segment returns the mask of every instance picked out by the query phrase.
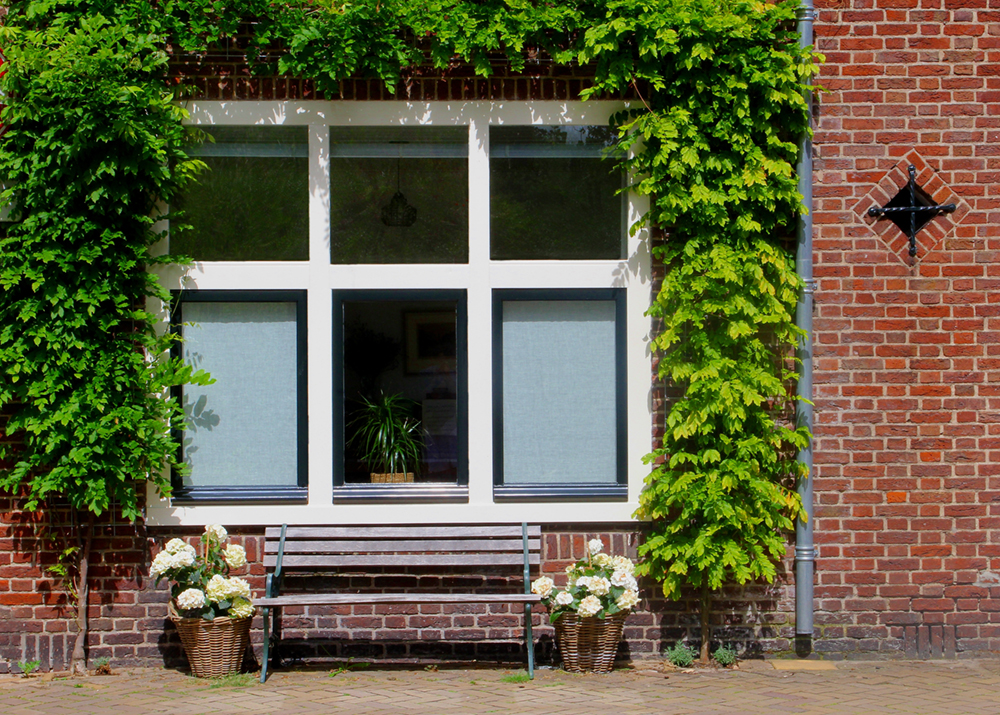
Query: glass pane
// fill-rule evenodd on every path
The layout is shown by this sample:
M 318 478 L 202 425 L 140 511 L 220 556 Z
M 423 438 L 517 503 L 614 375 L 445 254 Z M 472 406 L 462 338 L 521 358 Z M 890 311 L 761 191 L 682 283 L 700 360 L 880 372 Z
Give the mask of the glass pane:
M 464 127 L 330 127 L 331 155 L 331 263 L 360 263 L 464 263 L 468 261 L 468 130 Z
M 508 484 L 578 484 L 615 483 L 617 446 L 615 331 L 615 301 L 504 301 L 503 306 L 503 399 L 503 483 Z
M 517 127 L 492 127 L 490 132 L 491 256 L 495 260 L 520 259 L 618 259 L 624 256 L 624 196 L 617 193 L 622 187 L 622 177 L 612 157 L 603 158 L 605 150 L 614 144 L 615 132 L 611 127 L 589 126 L 521 126 Z
M 457 483 L 458 470 L 457 302 L 453 301 L 380 300 L 376 301 L 345 301 L 343 305 L 344 324 L 345 448 L 345 483 L 428 482 Z M 395 417 L 387 424 L 406 435 L 392 445 L 396 450 L 371 450 L 364 433 L 390 410 Z M 394 468 L 390 457 L 379 457 L 394 452 L 402 455 Z
M 210 127 L 207 132 L 215 138 L 215 144 L 207 143 L 193 152 L 209 167 L 172 207 L 186 212 L 176 223 L 192 225 L 192 229 L 171 234 L 170 251 L 204 261 L 275 261 L 308 260 L 309 219 L 308 214 L 308 127 Z
M 297 486 L 298 418 L 296 304 L 288 302 L 181 302 L 184 361 L 210 372 L 216 383 L 206 386 L 185 386 L 182 401 L 189 428 L 184 435 L 184 459 L 192 471 L 184 479 L 185 486 Z

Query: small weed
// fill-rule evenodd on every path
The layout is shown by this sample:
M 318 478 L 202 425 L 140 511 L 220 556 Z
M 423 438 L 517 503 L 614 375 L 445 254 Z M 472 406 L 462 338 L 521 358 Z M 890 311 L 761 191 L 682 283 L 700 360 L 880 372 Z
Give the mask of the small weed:
M 666 657 L 670 663 L 677 667 L 685 668 L 689 667 L 693 664 L 696 652 L 684 643 L 677 642 L 674 647 L 665 653 Z
M 737 655 L 734 649 L 724 646 L 720 646 L 713 654 L 712 656 L 717 663 L 723 667 L 727 667 L 737 662 Z
M 27 677 L 40 666 L 41 662 L 40 660 L 34 660 L 32 661 L 18 661 L 17 665 L 20 670 L 23 677 Z
M 370 663 L 367 662 L 355 663 L 349 658 L 347 663 L 333 670 L 329 674 L 330 678 L 349 672 L 363 669 L 369 667 Z
M 519 671 L 514 673 L 502 676 L 500 680 L 505 683 L 527 683 L 530 679 L 528 673 L 524 671 Z
M 235 673 L 215 679 L 214 678 L 208 687 L 212 688 L 248 687 L 254 685 L 257 680 L 253 674 L 247 673 Z
M 113 675 L 110 663 L 110 658 L 106 657 L 101 657 L 94 660 L 95 675 Z

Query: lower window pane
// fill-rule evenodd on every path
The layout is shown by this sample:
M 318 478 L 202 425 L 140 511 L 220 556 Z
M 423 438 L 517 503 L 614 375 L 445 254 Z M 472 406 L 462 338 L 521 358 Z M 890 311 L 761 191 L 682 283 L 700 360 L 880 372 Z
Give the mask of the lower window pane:
M 183 439 L 183 458 L 191 470 L 182 483 L 186 487 L 229 487 L 296 486 L 298 482 L 298 413 L 297 304 L 293 302 L 220 302 L 182 301 L 180 308 L 183 325 L 183 354 L 185 362 L 210 372 L 216 382 L 207 386 L 185 386 L 183 393 L 183 405 L 188 427 Z
M 507 300 L 502 302 L 502 451 L 503 484 L 614 484 L 617 480 L 617 455 L 616 304 L 614 300 L 562 300 L 551 301 Z
M 400 300 L 343 301 L 344 336 L 344 482 L 348 484 L 429 482 L 457 484 L 459 473 L 459 452 L 458 317 L 457 301 Z M 377 435 L 393 435 L 382 442 Z

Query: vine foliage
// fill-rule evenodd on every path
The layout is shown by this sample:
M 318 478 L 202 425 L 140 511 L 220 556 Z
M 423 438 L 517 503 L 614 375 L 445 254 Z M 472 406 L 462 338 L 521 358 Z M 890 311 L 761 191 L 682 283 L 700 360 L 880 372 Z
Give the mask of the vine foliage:
M 177 447 L 168 428 L 183 417 L 169 393 L 173 385 L 210 379 L 171 359 L 148 302 L 169 300 L 147 267 L 177 259 L 152 255 L 161 208 L 203 168 L 184 152 L 192 140 L 168 77 L 169 51 L 202 51 L 251 27 L 246 59 L 260 73 L 288 73 L 313 78 L 321 90 L 336 92 L 339 80 L 354 76 L 378 77 L 393 87 L 412 65 L 467 63 L 486 76 L 498 55 L 520 70 L 529 55 L 594 67 L 594 84 L 584 95 L 599 98 L 637 87 L 643 100 L 616 117 L 636 192 L 651 198 L 644 224 L 663 227 L 667 237 L 653 249 L 666 274 L 649 310 L 663 328 L 653 339 L 661 377 L 676 390 L 636 515 L 653 523 L 642 549 L 642 572 L 662 582 L 665 595 L 676 598 L 685 584 L 715 589 L 728 580 L 773 579 L 784 536 L 800 513 L 791 454 L 808 436 L 779 420 L 791 374 L 783 359 L 799 338 L 792 316 L 800 284 L 780 237 L 788 235 L 801 208 L 793 174 L 797 138 L 809 129 L 802 84 L 814 71 L 815 55 L 798 47 L 791 29 L 795 4 L 732 0 L 359 0 L 347 4 L 332 0 L 7 0 L 0 42 L 9 63 L 0 83 L 5 99 L 0 168 L 16 216 L 0 243 L 0 407 L 17 442 L 0 442 L 0 490 L 27 495 L 30 509 L 56 495 L 95 515 L 118 503 L 127 518 L 140 517 L 143 482 L 168 492 L 165 467 L 173 465 Z

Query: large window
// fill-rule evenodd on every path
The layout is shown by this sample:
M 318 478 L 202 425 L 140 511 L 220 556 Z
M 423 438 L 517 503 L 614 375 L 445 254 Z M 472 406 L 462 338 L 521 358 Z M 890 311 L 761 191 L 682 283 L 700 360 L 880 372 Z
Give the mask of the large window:
M 161 273 L 181 298 L 171 317 L 184 339 L 182 356 L 216 378 L 211 386 L 187 386 L 181 395 L 189 423 L 180 455 L 191 471 L 175 478 L 174 500 L 150 504 L 151 523 L 371 523 L 500 522 L 570 518 L 550 511 L 561 501 L 577 521 L 630 519 L 645 470 L 641 459 L 648 449 L 651 360 L 647 351 L 650 265 L 642 234 L 629 235 L 628 224 L 642 213 L 616 160 L 610 117 L 623 106 L 608 102 L 567 103 L 249 102 L 192 102 L 190 119 L 212 138 L 196 151 L 209 168 L 170 211 L 180 211 L 170 230 L 168 251 L 195 259 L 191 265 Z
M 623 291 L 592 291 L 501 290 L 494 293 L 494 396 L 495 492 L 498 497 L 557 498 L 584 496 L 625 497 L 625 465 L 625 308 Z
M 181 295 L 177 309 L 182 342 L 179 349 L 185 363 L 209 372 L 214 381 L 211 385 L 185 385 L 180 396 L 188 428 L 181 439 L 181 459 L 189 473 L 175 476 L 175 487 L 180 498 L 197 499 L 241 498 L 274 499 L 304 499 L 306 495 L 306 444 L 305 295 L 301 292 L 192 291 Z

